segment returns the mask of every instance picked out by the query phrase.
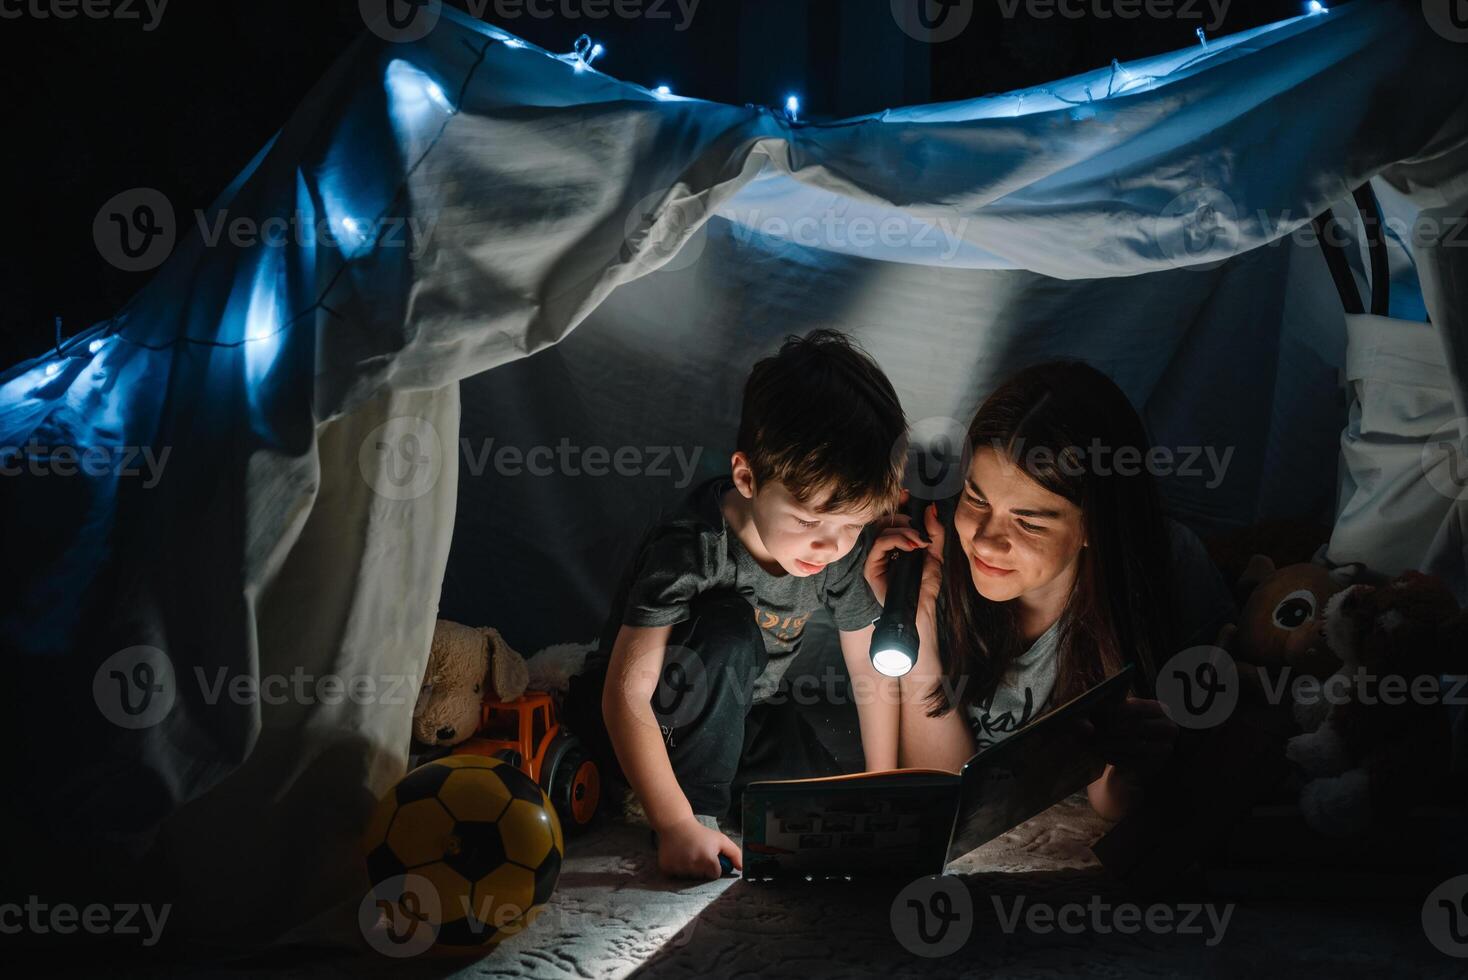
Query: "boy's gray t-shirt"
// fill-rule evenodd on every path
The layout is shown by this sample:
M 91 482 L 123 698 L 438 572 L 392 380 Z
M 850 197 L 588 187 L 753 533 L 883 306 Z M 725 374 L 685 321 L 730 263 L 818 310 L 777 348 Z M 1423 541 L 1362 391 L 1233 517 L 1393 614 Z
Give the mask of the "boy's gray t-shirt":
M 686 621 L 690 616 L 689 603 L 706 591 L 735 590 L 748 601 L 763 637 L 769 662 L 754 684 L 753 699 L 756 703 L 772 696 L 796 652 L 810 616 L 822 608 L 827 609 L 839 630 L 858 630 L 872 624 L 882 611 L 864 576 L 864 565 L 871 539 L 865 532 L 850 553 L 812 576 L 774 575 L 762 568 L 729 527 L 720 508 L 724 493 L 733 486 L 728 476 L 709 481 L 694 490 L 680 510 L 658 526 L 646 538 L 626 586 L 621 622 L 633 626 L 668 626 Z

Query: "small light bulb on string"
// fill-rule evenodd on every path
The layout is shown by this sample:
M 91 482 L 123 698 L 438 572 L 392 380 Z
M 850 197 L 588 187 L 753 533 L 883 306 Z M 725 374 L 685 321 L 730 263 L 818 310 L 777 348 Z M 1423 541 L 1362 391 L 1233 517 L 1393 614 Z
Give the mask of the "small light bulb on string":
M 787 97 L 785 104 L 785 113 L 788 119 L 793 122 L 798 120 L 798 116 L 800 109 L 800 100 L 796 95 L 792 94 Z
M 672 91 L 669 85 L 663 84 L 658 86 L 653 90 L 661 97 L 667 97 L 672 95 Z
M 502 39 L 502 43 L 511 48 L 518 49 L 524 47 L 524 42 L 516 38 L 506 36 Z
M 563 58 L 571 63 L 577 72 L 581 72 L 592 66 L 593 62 L 606 51 L 602 44 L 593 42 L 588 35 L 583 34 L 576 39 L 571 53 Z
M 1313 15 L 1327 13 L 1329 8 L 1319 0 L 1309 0 L 1307 7 L 1307 13 Z
M 454 111 L 454 107 L 447 98 L 442 88 L 436 82 L 430 81 L 425 85 L 425 91 L 429 98 L 444 111 L 452 114 Z
M 1208 50 L 1208 45 L 1206 35 L 1203 27 L 1199 26 L 1195 32 L 1200 44 L 1205 52 Z
M 88 350 L 89 354 L 95 355 L 101 351 L 105 343 L 104 339 L 100 338 L 92 340 L 88 345 Z
M 49 378 L 57 375 L 61 369 L 61 365 L 60 362 L 51 362 L 46 365 L 44 369 L 45 376 Z

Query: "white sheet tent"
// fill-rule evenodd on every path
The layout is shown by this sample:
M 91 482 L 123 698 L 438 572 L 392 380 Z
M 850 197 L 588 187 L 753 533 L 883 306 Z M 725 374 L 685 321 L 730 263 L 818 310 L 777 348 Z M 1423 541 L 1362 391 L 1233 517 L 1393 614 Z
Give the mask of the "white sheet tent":
M 1346 405 L 1342 306 L 1318 250 L 1294 232 L 1369 179 L 1389 216 L 1396 317 L 1432 321 L 1450 419 L 1468 415 L 1468 236 L 1450 237 L 1468 202 L 1468 47 L 1439 36 L 1413 4 L 1361 2 L 1028 91 L 817 125 L 793 124 L 773 111 L 657 95 L 448 12 L 424 40 L 396 45 L 364 34 L 212 208 L 211 215 L 324 222 L 335 234 L 237 246 L 190 235 L 122 313 L 0 377 L 0 447 L 7 447 L 3 521 L 14 575 L 2 610 L 12 788 L 76 852 L 116 865 L 121 849 L 181 898 L 172 927 L 189 936 L 244 943 L 273 940 L 328 908 L 354 910 L 362 892 L 354 845 L 370 802 L 403 772 L 412 704 L 437 613 L 498 626 L 522 652 L 595 635 L 621 558 L 657 508 L 727 462 L 746 368 L 787 334 L 829 324 L 854 334 L 888 370 L 912 419 L 966 419 L 993 383 L 1016 366 L 1053 355 L 1086 358 L 1111 373 L 1145 412 L 1158 446 L 1231 453 L 1221 476 L 1202 458 L 1163 479 L 1173 513 L 1203 531 L 1279 516 L 1332 520 Z M 1422 566 L 1462 579 L 1461 504 L 1446 493 L 1421 514 Z M 157 482 L 127 472 L 126 446 L 169 451 Z M 65 447 L 105 449 L 112 463 L 64 479 Z M 328 676 L 375 685 L 371 697 L 338 697 L 311 685 Z M 119 714 L 116 700 L 130 681 L 157 695 Z M 9 843 L 42 855 L 53 845 L 13 833 Z M 290 677 L 305 677 L 307 696 L 281 696 Z

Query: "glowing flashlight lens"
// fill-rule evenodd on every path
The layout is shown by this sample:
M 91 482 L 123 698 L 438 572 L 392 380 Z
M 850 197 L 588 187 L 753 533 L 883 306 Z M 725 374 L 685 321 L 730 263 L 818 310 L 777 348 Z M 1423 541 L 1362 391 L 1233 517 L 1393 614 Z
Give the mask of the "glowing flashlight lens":
M 877 671 L 886 676 L 893 677 L 900 677 L 909 672 L 913 666 L 913 662 L 908 652 L 895 648 L 886 648 L 878 651 L 872 655 L 872 662 Z

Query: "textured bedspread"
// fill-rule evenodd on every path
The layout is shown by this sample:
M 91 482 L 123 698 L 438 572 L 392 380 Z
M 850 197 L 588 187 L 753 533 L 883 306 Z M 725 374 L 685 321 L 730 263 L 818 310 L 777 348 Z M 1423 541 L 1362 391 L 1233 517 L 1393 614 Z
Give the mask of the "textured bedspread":
M 1107 827 L 1078 795 L 976 851 L 949 869 L 970 897 L 971 915 L 952 923 L 944 940 L 958 949 L 940 957 L 916 935 L 909 905 L 893 902 L 902 884 L 804 883 L 777 886 L 734 879 L 683 885 L 659 876 L 645 828 L 610 824 L 574 842 L 551 908 L 531 928 L 479 961 L 354 959 L 293 966 L 287 973 L 363 977 L 517 977 L 536 978 L 665 977 L 1103 977 L 1166 976 L 1245 977 L 1312 975 L 1336 977 L 1465 976 L 1464 961 L 1448 959 L 1426 942 L 1417 906 L 1377 904 L 1238 903 L 1200 894 L 1131 899 L 1112 888 L 1088 847 Z M 1171 924 L 1157 931 L 1144 927 L 1147 916 Z M 928 891 L 930 912 L 945 910 Z M 1125 916 L 1128 901 L 1135 909 L 1135 924 Z

